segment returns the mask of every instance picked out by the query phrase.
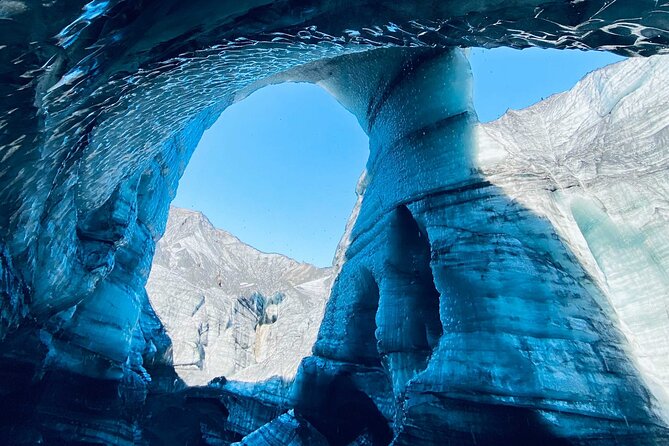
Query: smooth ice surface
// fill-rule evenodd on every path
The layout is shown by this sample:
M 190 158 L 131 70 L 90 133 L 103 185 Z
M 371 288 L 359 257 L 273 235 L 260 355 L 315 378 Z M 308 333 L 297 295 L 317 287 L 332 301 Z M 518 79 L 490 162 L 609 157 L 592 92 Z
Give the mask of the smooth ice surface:
M 202 385 L 217 377 L 238 381 L 260 382 L 276 377 L 289 382 L 293 377 L 302 358 L 310 354 L 320 323 L 332 280 L 332 268 L 320 269 L 308 264 L 295 261 L 282 255 L 263 253 L 245 244 L 228 232 L 215 228 L 202 213 L 171 207 L 165 234 L 157 246 L 149 279 L 146 286 L 151 304 L 165 326 L 173 347 L 173 363 L 178 374 L 189 385 Z

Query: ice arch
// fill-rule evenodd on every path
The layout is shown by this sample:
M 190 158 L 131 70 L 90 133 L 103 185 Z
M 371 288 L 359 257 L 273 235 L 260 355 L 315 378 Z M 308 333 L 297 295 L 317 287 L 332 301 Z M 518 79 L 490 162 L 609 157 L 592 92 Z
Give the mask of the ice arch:
M 179 184 L 179 190 L 171 208 L 165 232 L 156 246 L 151 273 L 145 286 L 151 305 L 165 327 L 172 343 L 172 360 L 176 373 L 189 385 L 203 385 L 222 375 L 229 380 L 251 383 L 273 379 L 290 383 L 302 358 L 310 355 L 335 271 L 331 267 L 336 247 L 355 201 L 355 185 L 362 171 L 368 154 L 368 139 L 353 116 L 328 93 L 314 84 L 285 83 L 264 88 L 225 110 L 210 129 L 204 133 Z M 188 207 L 202 212 L 188 211 L 179 207 Z
M 173 206 L 200 210 L 218 227 L 223 228 L 261 251 L 278 253 L 322 267 L 330 266 L 347 219 L 355 202 L 355 186 L 363 170 L 368 154 L 368 138 L 354 117 L 323 89 L 311 83 L 283 83 L 262 88 L 247 98 L 226 109 L 211 128 L 204 133 L 182 178 Z
M 2 252 L 2 347 L 4 408 L 16 414 L 2 427 L 25 443 L 44 441 L 135 443 L 160 431 L 159 417 L 142 418 L 143 409 L 158 410 L 154 393 L 175 390 L 169 366 L 169 346 L 147 303 L 143 287 L 155 240 L 163 230 L 167 206 L 195 142 L 223 108 L 267 83 L 294 80 L 317 82 L 327 88 L 357 117 L 370 136 L 371 152 L 361 203 L 350 232 L 336 299 L 344 299 L 346 277 L 364 266 L 376 278 L 384 276 L 388 258 L 389 218 L 404 205 L 430 241 L 430 267 L 438 297 L 443 334 L 423 369 L 414 367 L 407 383 L 393 367 L 363 367 L 350 357 L 330 358 L 323 352 L 351 342 L 345 333 L 322 337 L 313 357 L 306 361 L 294 403 L 298 411 L 264 427 L 288 439 L 292 428 L 319 425 L 330 406 L 312 395 L 343 381 L 350 394 L 363 395 L 375 423 L 354 425 L 350 436 L 382 438 L 378 414 L 385 418 L 397 445 L 449 441 L 460 444 L 508 444 L 521 429 L 526 444 L 570 443 L 596 445 L 615 443 L 663 444 L 667 426 L 655 413 L 655 404 L 628 356 L 622 337 L 573 258 L 553 235 L 551 227 L 509 199 L 479 174 L 471 152 L 472 125 L 477 121 L 470 107 L 468 63 L 454 46 L 537 46 L 607 50 L 641 56 L 665 52 L 668 43 L 667 6 L 648 0 L 633 2 L 584 1 L 444 2 L 360 2 L 345 10 L 339 2 L 253 2 L 245 6 L 214 2 L 118 2 L 52 2 L 35 6 L 17 2 L 3 8 L 3 61 L 2 167 L 0 185 Z M 273 411 L 257 406 L 247 424 L 223 423 L 223 432 L 248 433 Z M 332 419 L 334 429 L 320 428 L 329 442 L 346 420 Z M 240 408 L 228 400 L 221 412 L 232 421 Z M 331 323 L 351 314 L 328 314 Z

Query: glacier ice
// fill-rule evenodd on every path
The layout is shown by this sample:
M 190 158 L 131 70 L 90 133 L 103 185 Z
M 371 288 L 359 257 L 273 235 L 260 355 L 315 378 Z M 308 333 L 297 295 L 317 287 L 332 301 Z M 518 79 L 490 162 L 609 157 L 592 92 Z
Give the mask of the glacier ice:
M 524 110 L 508 113 L 497 121 L 478 128 L 478 156 L 482 172 L 508 196 L 548 220 L 585 269 L 590 277 L 604 293 L 607 303 L 612 306 L 648 384 L 665 400 L 664 407 L 669 411 L 669 303 L 669 230 L 666 174 L 669 170 L 666 96 L 659 93 L 667 81 L 669 60 L 662 55 L 645 59 L 630 59 L 590 74 L 572 89 Z
M 165 326 L 172 343 L 173 364 L 179 376 L 189 385 L 203 385 L 222 375 L 230 380 L 246 382 L 266 381 L 276 376 L 289 382 L 294 376 L 301 359 L 310 354 L 321 320 L 332 280 L 332 268 L 322 269 L 275 254 L 263 253 L 245 244 L 229 233 L 215 229 L 201 213 L 171 207 L 165 234 L 157 245 L 151 272 L 146 287 L 152 307 Z
M 342 374 L 367 393 L 389 421 L 396 420 L 394 444 L 451 442 L 497 444 L 515 440 L 534 444 L 564 438 L 578 442 L 591 437 L 608 436 L 610 441 L 653 442 L 655 423 L 662 423 L 656 396 L 650 394 L 627 351 L 626 341 L 600 287 L 595 284 L 547 220 L 508 195 L 481 169 L 477 157 L 475 122 L 468 97 L 447 92 L 467 90 L 468 80 L 454 67 L 467 62 L 456 53 L 425 56 L 409 70 L 402 67 L 402 87 L 386 82 L 389 91 L 378 94 L 402 120 L 382 120 L 384 108 L 366 107 L 371 150 L 365 189 L 343 266 L 334 286 L 313 356 L 304 361 L 298 378 L 299 390 L 307 394 L 315 387 L 336 388 Z M 323 399 L 304 396 L 297 407 L 313 416 L 316 428 L 332 423 L 338 402 L 330 402 L 324 390 Z M 401 97 L 418 98 L 422 94 L 430 95 L 430 109 L 401 108 Z M 426 84 L 435 78 L 438 71 L 443 96 L 435 96 Z M 369 313 L 356 327 L 365 333 L 353 332 L 345 325 Z M 338 428 L 354 437 L 356 431 L 343 419 Z M 435 328 L 425 314 L 439 314 L 441 324 Z M 392 125 L 394 132 L 375 131 L 374 126 Z M 378 379 L 379 363 L 391 383 Z M 430 240 L 424 255 L 421 240 Z M 644 427 L 643 418 L 656 420 Z M 385 61 L 388 71 L 392 72 L 393 63 Z M 431 304 L 435 292 L 441 298 Z
M 659 397 L 666 384 L 663 306 L 666 298 L 666 154 L 663 130 L 662 80 L 643 85 L 662 70 L 661 58 L 627 64 L 629 81 L 607 82 L 613 71 L 590 78 L 592 93 L 568 105 L 543 106 L 537 122 L 515 126 L 513 114 L 482 129 L 471 106 L 469 66 L 459 47 L 537 47 L 613 51 L 623 55 L 646 57 L 667 52 L 669 42 L 668 5 L 649 0 L 394 2 L 217 2 L 56 0 L 51 2 L 5 2 L 0 5 L 0 210 L 0 361 L 2 365 L 0 437 L 6 444 L 183 444 L 189 441 L 230 444 L 255 431 L 254 441 L 276 430 L 314 429 L 332 444 L 495 444 L 664 445 L 668 434 Z M 171 198 L 198 139 L 224 108 L 268 83 L 303 81 L 321 84 L 356 116 L 370 138 L 370 159 L 360 186 L 361 199 L 338 256 L 337 276 L 314 351 L 300 366 L 293 395 L 269 402 L 239 381 L 187 388 L 174 372 L 172 344 L 150 305 L 145 288 L 157 240 L 164 234 Z M 633 106 L 653 97 L 635 129 L 615 133 L 640 112 Z M 542 113 L 556 113 L 550 129 Z

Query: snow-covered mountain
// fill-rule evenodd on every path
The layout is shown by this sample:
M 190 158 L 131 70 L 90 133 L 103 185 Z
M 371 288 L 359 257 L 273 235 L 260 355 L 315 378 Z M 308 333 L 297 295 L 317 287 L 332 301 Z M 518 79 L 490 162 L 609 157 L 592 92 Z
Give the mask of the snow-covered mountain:
M 215 228 L 201 212 L 171 207 L 166 232 L 158 244 L 150 276 L 146 288 L 152 305 L 165 326 L 173 344 L 173 358 L 176 371 L 190 386 L 204 384 L 218 376 L 240 381 L 263 381 L 273 377 L 292 378 L 301 359 L 310 353 L 317 334 L 332 280 L 332 270 L 298 262 L 283 255 L 263 253 L 245 244 L 229 233 Z
M 590 73 L 571 89 L 520 111 L 510 111 L 496 121 L 478 127 L 478 162 L 482 175 L 526 208 L 547 219 L 610 301 L 604 305 L 612 307 L 634 351 L 633 355 L 649 386 L 660 397 L 669 393 L 669 180 L 669 56 L 656 56 L 647 58 L 632 58 Z

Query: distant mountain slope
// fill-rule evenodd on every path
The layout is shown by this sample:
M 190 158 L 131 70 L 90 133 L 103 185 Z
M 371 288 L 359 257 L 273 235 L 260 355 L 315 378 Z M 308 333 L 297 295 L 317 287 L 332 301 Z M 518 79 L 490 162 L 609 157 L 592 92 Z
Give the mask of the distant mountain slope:
M 158 244 L 150 276 L 146 288 L 151 302 L 172 340 L 176 372 L 190 385 L 204 384 L 218 376 L 241 381 L 262 381 L 274 376 L 292 378 L 301 359 L 310 353 L 320 324 L 332 279 L 332 270 L 298 262 L 283 255 L 263 253 L 245 244 L 229 233 L 215 228 L 204 215 L 198 212 L 171 207 L 165 234 Z

